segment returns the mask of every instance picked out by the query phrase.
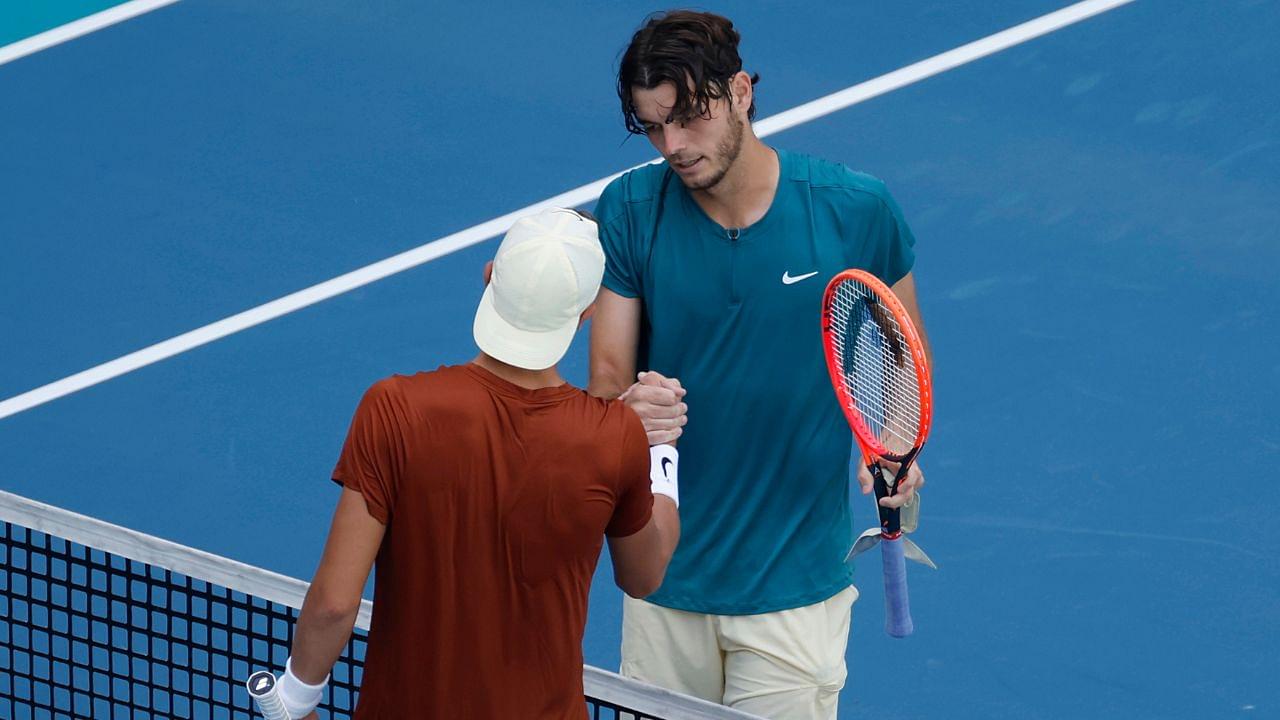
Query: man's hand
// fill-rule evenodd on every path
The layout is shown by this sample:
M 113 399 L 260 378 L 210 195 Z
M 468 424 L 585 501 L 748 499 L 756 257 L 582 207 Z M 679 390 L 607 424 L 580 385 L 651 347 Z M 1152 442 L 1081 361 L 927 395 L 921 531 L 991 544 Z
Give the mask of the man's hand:
M 682 400 L 687 391 L 682 387 L 678 379 L 666 377 L 659 373 L 646 371 L 638 373 L 638 380 L 619 396 L 641 418 L 651 446 L 666 443 L 673 443 L 682 433 L 687 420 L 687 406 Z
M 892 508 L 900 508 L 910 502 L 915 492 L 925 485 L 924 475 L 918 463 L 913 463 L 908 471 L 907 477 L 900 481 L 895 494 L 884 498 L 879 501 L 880 506 Z M 870 469 L 860 463 L 857 478 L 863 495 L 872 494 L 874 487 L 874 479 Z M 899 468 L 899 464 L 883 459 L 880 464 L 887 481 L 892 481 Z

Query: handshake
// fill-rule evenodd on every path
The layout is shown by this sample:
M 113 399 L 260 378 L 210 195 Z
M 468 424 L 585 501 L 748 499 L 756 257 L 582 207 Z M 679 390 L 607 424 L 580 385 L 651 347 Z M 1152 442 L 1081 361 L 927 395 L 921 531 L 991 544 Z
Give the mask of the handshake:
M 665 444 L 675 445 L 687 422 L 687 406 L 683 399 L 687 392 L 676 378 L 668 378 L 657 372 L 646 371 L 638 373 L 637 381 L 619 396 L 642 420 L 650 446 Z

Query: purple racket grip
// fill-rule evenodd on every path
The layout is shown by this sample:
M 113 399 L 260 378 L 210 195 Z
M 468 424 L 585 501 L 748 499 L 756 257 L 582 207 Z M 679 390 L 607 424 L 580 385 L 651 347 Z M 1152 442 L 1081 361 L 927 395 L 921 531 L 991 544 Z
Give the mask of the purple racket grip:
M 896 539 L 890 540 L 882 537 L 880 544 L 883 563 L 886 612 L 885 628 L 888 635 L 897 638 L 907 637 L 913 633 L 914 627 L 910 613 L 903 542 L 901 534 Z

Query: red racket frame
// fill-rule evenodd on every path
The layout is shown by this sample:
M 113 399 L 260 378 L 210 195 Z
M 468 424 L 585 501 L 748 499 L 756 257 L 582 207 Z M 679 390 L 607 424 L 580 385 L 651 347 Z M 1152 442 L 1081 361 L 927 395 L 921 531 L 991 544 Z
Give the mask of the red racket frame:
M 840 272 L 828 283 L 823 300 L 823 335 L 824 355 L 830 378 L 848 422 L 860 442 L 866 464 L 872 460 L 885 459 L 899 463 L 916 453 L 926 440 L 931 426 L 932 414 L 931 376 L 922 341 L 910 316 L 901 302 L 887 285 L 869 272 L 857 268 Z M 920 401 L 920 414 L 913 451 L 901 454 L 889 452 L 872 433 L 854 407 L 854 399 L 848 391 L 836 358 L 837 349 L 833 340 L 832 304 L 837 287 L 848 279 L 858 281 L 874 292 L 880 302 L 890 313 L 898 324 L 906 342 L 919 385 Z M 869 452 L 873 457 L 867 458 Z

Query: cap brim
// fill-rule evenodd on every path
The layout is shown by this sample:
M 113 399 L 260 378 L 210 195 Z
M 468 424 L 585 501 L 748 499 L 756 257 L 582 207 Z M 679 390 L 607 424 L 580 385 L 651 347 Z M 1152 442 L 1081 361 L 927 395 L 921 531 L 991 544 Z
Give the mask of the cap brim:
M 473 335 L 478 347 L 488 355 L 507 364 L 530 370 L 542 370 L 555 365 L 568 350 L 578 327 L 577 318 L 552 331 L 534 332 L 520 329 L 510 324 L 501 317 L 494 306 L 492 285 L 486 287 L 477 309 L 473 325 Z

